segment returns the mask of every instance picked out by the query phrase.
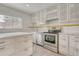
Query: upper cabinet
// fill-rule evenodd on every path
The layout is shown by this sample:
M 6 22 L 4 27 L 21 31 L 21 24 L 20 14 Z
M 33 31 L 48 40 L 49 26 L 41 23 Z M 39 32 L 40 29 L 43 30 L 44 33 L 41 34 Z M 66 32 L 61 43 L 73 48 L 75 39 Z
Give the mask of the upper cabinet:
M 46 20 L 54 19 L 59 18 L 58 10 L 59 12 L 58 4 L 54 4 L 54 5 L 46 9 Z
M 45 15 L 46 11 L 47 10 L 42 10 L 38 13 L 40 14 L 39 18 L 40 16 L 39 20 L 39 24 L 45 24 L 46 14 Z
M 66 22 L 68 22 L 68 4 L 66 3 L 61 3 L 63 4 L 59 4 L 59 8 L 60 20 L 61 25 L 62 24 Z
M 59 4 L 54 4 L 50 7 L 40 11 L 34 14 L 34 17 L 35 23 L 40 24 L 44 24 L 49 25 L 47 23 L 55 25 L 59 25 L 62 24 L 60 25 L 69 24 L 79 24 L 79 16 L 78 18 L 79 14 L 79 10 L 78 12 L 79 8 L 79 4 L 78 3 L 74 4 L 76 3 L 69 4 L 71 3 L 61 3 Z
M 72 3 L 74 4 L 69 4 L 69 22 L 74 22 L 79 23 L 79 4 L 77 3 Z
M 46 14 L 45 15 L 46 11 L 47 10 L 42 10 L 32 15 L 32 19 L 34 24 L 38 25 L 43 24 L 45 24 Z

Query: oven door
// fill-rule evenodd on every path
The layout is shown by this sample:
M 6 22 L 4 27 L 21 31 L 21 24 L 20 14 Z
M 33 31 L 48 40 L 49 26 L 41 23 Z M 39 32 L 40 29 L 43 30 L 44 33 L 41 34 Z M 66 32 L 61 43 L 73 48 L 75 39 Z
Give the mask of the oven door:
M 45 34 L 44 37 L 44 45 L 49 45 L 50 46 L 57 47 L 57 34 Z

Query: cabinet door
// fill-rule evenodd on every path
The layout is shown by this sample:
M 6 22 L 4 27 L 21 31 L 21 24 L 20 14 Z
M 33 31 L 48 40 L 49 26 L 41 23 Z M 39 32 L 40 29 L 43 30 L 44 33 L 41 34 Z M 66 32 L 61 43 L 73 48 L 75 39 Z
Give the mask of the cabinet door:
M 78 24 L 77 23 L 79 24 L 79 3 L 75 4 L 76 3 L 71 3 L 73 4 L 69 4 L 69 21 L 72 23 Z
M 45 24 L 45 20 L 46 14 L 45 13 L 46 11 L 45 10 L 41 10 L 40 12 L 39 21 L 40 24 Z
M 61 54 L 68 55 L 68 35 L 62 35 L 64 34 L 60 35 L 59 36 L 59 53 Z
M 76 40 L 77 44 L 76 42 L 77 48 L 77 54 L 79 57 L 79 36 L 76 36 L 76 37 L 77 42 Z
M 65 24 L 63 23 L 68 22 L 68 4 L 63 3 L 61 4 L 60 5 L 60 20 L 61 24 Z
M 69 55 L 73 56 L 74 55 L 76 54 L 76 47 L 75 49 L 76 45 L 76 40 L 74 36 L 70 36 L 69 43 Z
M 60 18 L 57 16 L 59 16 L 58 14 L 59 10 L 58 8 L 58 4 L 54 4 L 54 5 L 46 9 L 46 18 L 47 20 L 52 19 Z
M 69 47 L 69 53 L 70 55 L 74 55 L 77 56 L 78 55 L 79 57 L 79 36 L 77 35 L 72 35 L 74 36 L 70 36 Z

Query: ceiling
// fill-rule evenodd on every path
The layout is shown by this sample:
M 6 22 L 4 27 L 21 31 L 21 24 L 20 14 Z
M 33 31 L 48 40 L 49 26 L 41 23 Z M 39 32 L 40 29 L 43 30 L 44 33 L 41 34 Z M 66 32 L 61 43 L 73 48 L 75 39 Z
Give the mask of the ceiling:
M 49 7 L 53 5 L 55 3 L 3 3 L 2 5 L 6 6 L 7 7 L 13 8 L 21 11 L 24 12 L 31 14 L 41 10 Z M 28 5 L 29 5 L 29 6 L 28 7 Z

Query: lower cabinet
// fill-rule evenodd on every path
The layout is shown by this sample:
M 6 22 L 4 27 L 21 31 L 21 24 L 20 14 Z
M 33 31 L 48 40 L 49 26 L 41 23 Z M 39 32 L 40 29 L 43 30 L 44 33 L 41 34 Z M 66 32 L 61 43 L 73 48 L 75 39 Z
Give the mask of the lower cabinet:
M 1 38 L 0 41 L 0 56 L 16 56 L 14 55 L 19 56 L 27 56 L 32 55 L 33 51 L 32 40 L 33 39 L 32 35 L 22 35 L 24 36 L 19 36 L 7 38 Z
M 75 56 L 79 56 L 79 36 L 77 35 L 70 35 L 62 34 L 60 35 L 59 36 L 59 53 L 65 55 Z
M 69 44 L 69 55 L 74 56 L 79 56 L 79 36 L 77 35 L 70 35 L 70 37 L 69 41 L 70 39 Z
M 68 35 L 66 35 L 60 34 L 59 37 L 59 53 L 64 55 L 68 55 Z

